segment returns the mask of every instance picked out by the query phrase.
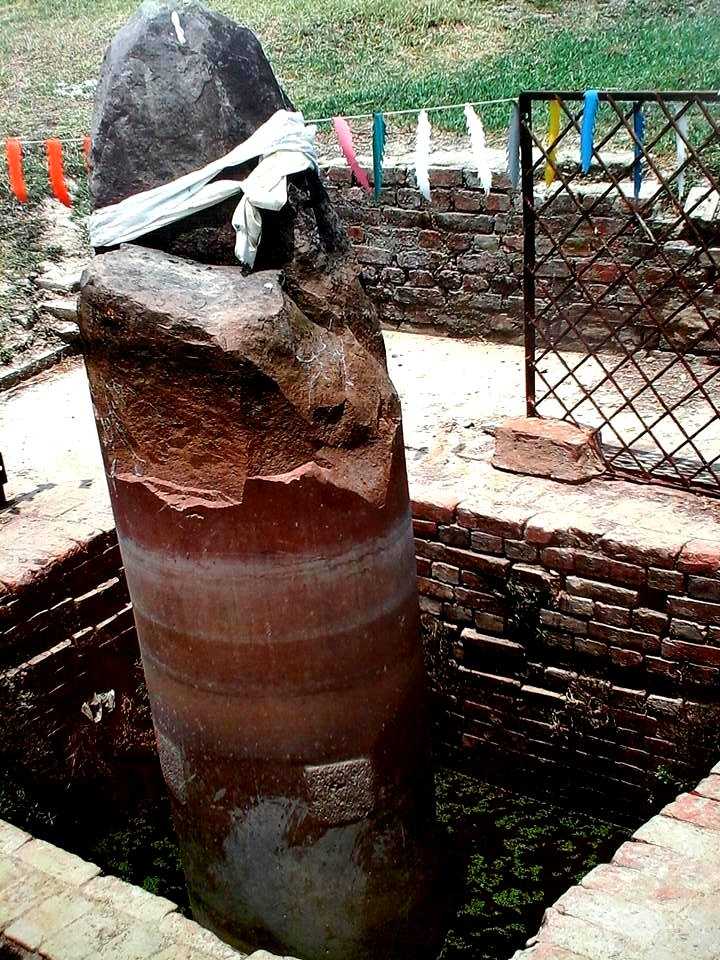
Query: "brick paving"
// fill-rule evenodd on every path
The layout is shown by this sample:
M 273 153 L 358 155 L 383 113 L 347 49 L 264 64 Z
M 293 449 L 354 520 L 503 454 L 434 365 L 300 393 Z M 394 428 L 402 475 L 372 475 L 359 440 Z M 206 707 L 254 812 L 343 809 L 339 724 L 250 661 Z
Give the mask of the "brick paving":
M 98 867 L 46 842 L 35 839 L 0 819 L 0 945 L 23 951 L 22 955 L 30 960 L 41 957 L 45 960 L 80 960 L 102 958 L 111 960 L 240 960 L 246 956 L 233 949 L 195 922 L 178 914 L 174 903 L 111 876 L 101 876 Z M 282 960 L 264 951 L 255 951 L 250 960 Z
M 0 448 L 3 453 L 9 481 L 5 489 L 11 507 L 0 512 L 0 587 L 18 585 L 34 576 L 98 533 L 114 527 L 83 364 L 80 359 L 70 361 L 0 396 Z

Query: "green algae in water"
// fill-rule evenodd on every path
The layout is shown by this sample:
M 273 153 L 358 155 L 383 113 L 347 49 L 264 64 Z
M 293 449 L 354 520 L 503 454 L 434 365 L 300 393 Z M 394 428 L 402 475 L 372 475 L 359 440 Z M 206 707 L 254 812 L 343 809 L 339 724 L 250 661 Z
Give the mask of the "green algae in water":
M 612 823 L 589 812 L 518 791 L 516 787 L 487 782 L 465 772 L 441 766 L 436 773 L 437 817 L 448 848 L 450 876 L 439 879 L 442 885 L 455 887 L 451 924 L 438 960 L 507 960 L 538 929 L 544 910 L 599 862 L 607 861 L 635 827 Z M 129 806 L 108 802 L 107 784 L 103 790 L 37 788 L 6 776 L 0 779 L 0 817 L 101 866 L 102 870 L 176 902 L 183 912 L 190 913 L 168 802 L 157 783 L 151 800 L 136 797 Z
M 447 837 L 455 868 L 464 874 L 458 906 L 439 959 L 445 960 L 506 960 L 538 930 L 545 908 L 596 865 L 609 859 L 633 828 L 603 820 L 593 814 L 553 803 L 551 799 L 518 793 L 516 789 L 491 783 L 452 769 L 440 768 L 436 775 L 438 820 Z

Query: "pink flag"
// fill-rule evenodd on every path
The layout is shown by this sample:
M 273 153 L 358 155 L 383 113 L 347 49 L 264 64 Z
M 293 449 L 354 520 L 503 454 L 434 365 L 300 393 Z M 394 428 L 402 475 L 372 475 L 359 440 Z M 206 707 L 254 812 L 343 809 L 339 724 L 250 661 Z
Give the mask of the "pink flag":
M 354 149 L 351 131 L 347 122 L 343 117 L 334 117 L 333 124 L 336 136 L 343 154 L 358 184 L 368 193 L 372 193 L 366 172 L 360 166 L 357 160 Z

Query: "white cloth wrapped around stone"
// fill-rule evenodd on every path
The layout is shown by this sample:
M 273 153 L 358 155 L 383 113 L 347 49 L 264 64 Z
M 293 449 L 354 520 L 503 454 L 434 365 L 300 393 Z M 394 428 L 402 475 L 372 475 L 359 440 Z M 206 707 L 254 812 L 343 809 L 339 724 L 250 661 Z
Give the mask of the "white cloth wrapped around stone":
M 242 263 L 253 267 L 261 235 L 260 209 L 279 211 L 287 201 L 287 176 L 311 168 L 317 169 L 317 158 L 314 145 L 316 128 L 305 124 L 302 113 L 279 110 L 246 140 L 224 156 L 171 182 L 137 194 L 97 210 L 90 215 L 88 225 L 92 247 L 109 247 L 130 241 L 216 204 L 242 191 L 243 195 L 233 215 L 232 224 L 236 232 L 235 254 Z M 224 170 L 259 157 L 261 161 L 244 180 L 213 179 Z

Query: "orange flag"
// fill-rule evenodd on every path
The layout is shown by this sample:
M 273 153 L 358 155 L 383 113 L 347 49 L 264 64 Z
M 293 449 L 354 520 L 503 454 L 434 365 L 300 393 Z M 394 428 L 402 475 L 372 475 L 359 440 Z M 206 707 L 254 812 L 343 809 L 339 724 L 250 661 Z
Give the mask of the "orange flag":
M 47 139 L 45 143 L 48 165 L 49 178 L 53 194 L 58 200 L 66 206 L 71 207 L 72 201 L 65 181 L 63 169 L 63 155 L 61 142 L 56 138 Z
M 9 138 L 6 142 L 6 153 L 10 186 L 17 200 L 21 203 L 26 203 L 28 199 L 27 187 L 24 176 L 22 147 L 21 142 L 18 138 Z

